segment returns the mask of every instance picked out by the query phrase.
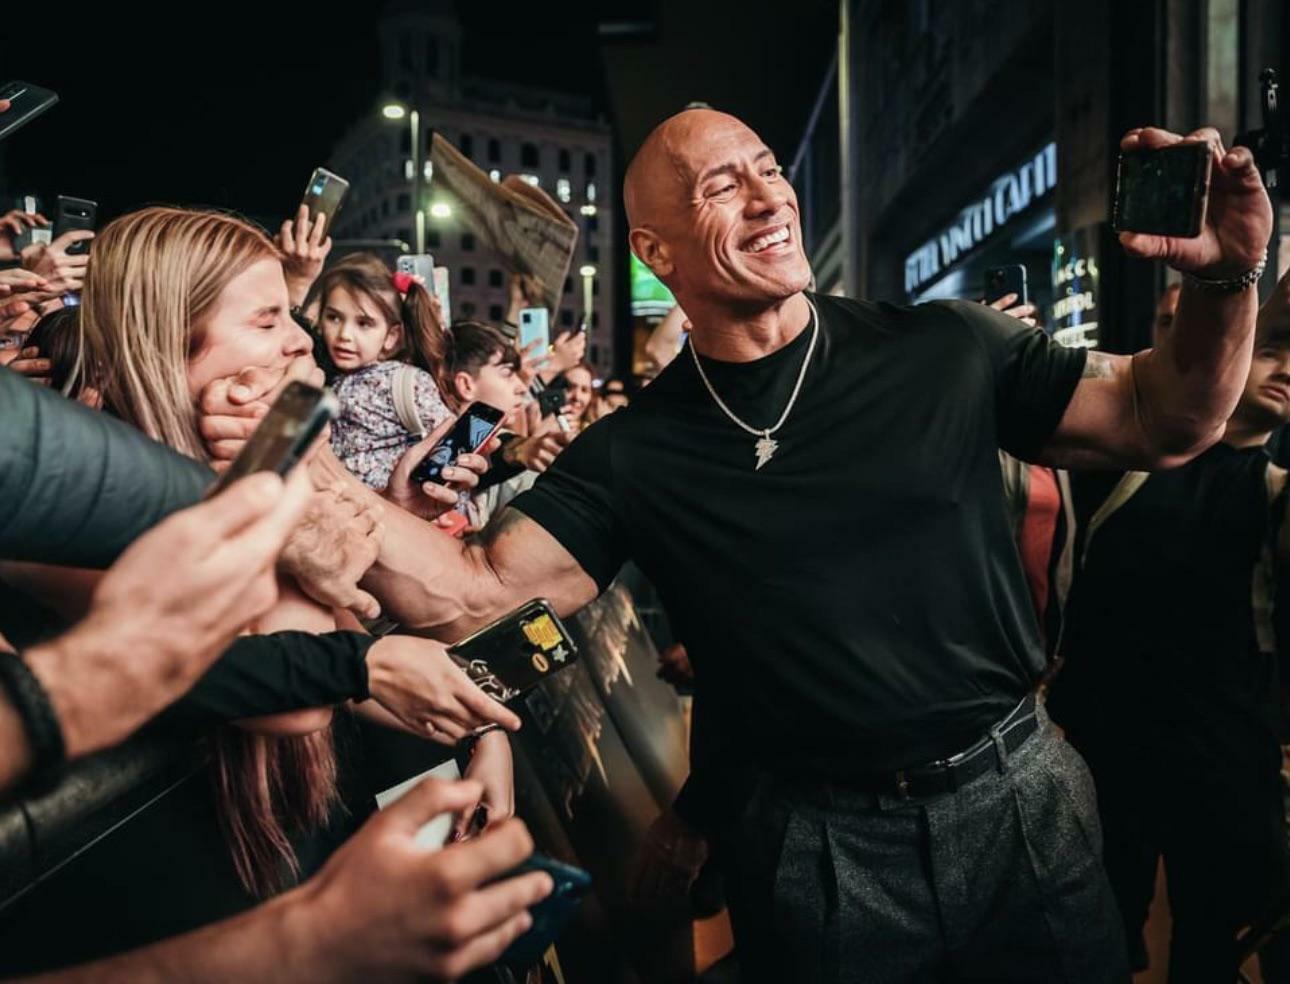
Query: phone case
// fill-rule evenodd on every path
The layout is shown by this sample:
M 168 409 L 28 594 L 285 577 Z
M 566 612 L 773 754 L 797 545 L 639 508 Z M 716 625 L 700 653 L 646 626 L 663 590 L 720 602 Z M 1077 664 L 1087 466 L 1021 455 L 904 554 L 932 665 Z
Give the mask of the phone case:
M 461 453 L 474 452 L 485 444 L 497 431 L 505 420 L 505 413 L 484 403 L 476 403 L 466 408 L 448 435 L 429 452 L 414 468 L 410 478 L 418 484 L 439 481 L 443 470 Z M 488 425 L 487 433 L 475 433 L 476 425 L 481 421 Z
M 583 870 L 536 853 L 505 877 L 512 878 L 533 871 L 544 871 L 551 875 L 555 884 L 551 894 L 530 909 L 533 925 L 513 942 L 502 955 L 501 962 L 520 974 L 539 961 L 550 945 L 557 940 L 576 912 L 591 885 L 591 876 Z
M 500 702 L 507 702 L 533 688 L 551 674 L 577 662 L 577 646 L 547 600 L 535 599 L 462 640 L 448 649 L 448 653 L 483 691 Z
M 1121 154 L 1118 162 L 1115 194 L 1112 213 L 1112 229 L 1117 232 L 1134 232 L 1180 238 L 1193 238 L 1199 235 L 1206 215 L 1213 157 L 1206 145 L 1187 142 L 1153 150 L 1140 150 Z
M 12 104 L 9 110 L 0 115 L 0 140 L 5 139 L 24 125 L 41 115 L 59 102 L 59 96 L 53 91 L 21 81 L 13 81 L 0 88 L 0 99 L 9 100 Z
M 73 230 L 95 230 L 97 218 L 97 203 L 93 201 L 60 195 L 57 200 L 57 212 L 55 220 L 54 233 L 55 238 Z M 89 241 L 79 241 L 68 246 L 66 251 L 67 255 L 79 255 L 89 251 Z

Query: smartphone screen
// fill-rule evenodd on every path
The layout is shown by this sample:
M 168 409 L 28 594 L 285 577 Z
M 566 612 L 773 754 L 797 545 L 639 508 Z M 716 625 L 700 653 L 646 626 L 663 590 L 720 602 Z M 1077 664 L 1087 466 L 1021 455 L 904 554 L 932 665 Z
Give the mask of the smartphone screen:
M 1212 160 L 1211 148 L 1205 143 L 1184 143 L 1154 150 L 1141 150 L 1122 154 L 1119 161 L 1113 222 L 1115 230 L 1187 238 L 1198 236 L 1205 217 Z
M 308 209 L 309 218 L 311 222 L 320 214 L 325 215 L 324 230 L 324 237 L 329 234 L 333 223 L 342 206 L 349 189 L 349 182 L 325 168 L 319 167 L 314 172 L 306 189 L 302 202 Z
M 549 330 L 549 315 L 547 309 L 543 307 L 522 309 L 519 316 L 519 346 L 522 351 L 535 341 L 541 342 L 536 351 L 543 351 L 550 345 Z
M 1009 294 L 1015 294 L 1017 298 L 1015 305 L 1028 304 L 1027 272 L 1024 265 L 1017 264 L 988 270 L 985 275 L 984 292 L 985 304 L 991 304 Z
M 261 471 L 272 471 L 283 476 L 297 463 L 326 425 L 339 412 L 339 402 L 330 391 L 296 381 L 288 385 L 267 413 L 230 467 L 216 482 L 213 491 L 217 492 L 244 476 Z
M 24 125 L 39 116 L 58 103 L 59 97 L 55 92 L 22 81 L 14 81 L 0 86 L 0 99 L 11 102 L 10 108 L 0 115 L 0 139 L 4 139 Z
M 490 696 L 502 702 L 511 700 L 540 683 L 550 674 L 572 664 L 577 658 L 577 648 L 567 630 L 548 603 L 540 599 L 529 602 L 449 648 L 449 653 L 478 686 Z
M 452 318 L 450 300 L 449 279 L 449 269 L 444 266 L 435 266 L 433 270 L 433 288 L 439 303 L 443 319 L 446 323 L 451 322 Z
M 439 482 L 444 468 L 452 464 L 461 453 L 473 453 L 486 444 L 500 427 L 505 416 L 504 412 L 487 404 L 477 402 L 472 404 L 464 411 L 448 434 L 415 468 L 411 477 L 416 483 Z

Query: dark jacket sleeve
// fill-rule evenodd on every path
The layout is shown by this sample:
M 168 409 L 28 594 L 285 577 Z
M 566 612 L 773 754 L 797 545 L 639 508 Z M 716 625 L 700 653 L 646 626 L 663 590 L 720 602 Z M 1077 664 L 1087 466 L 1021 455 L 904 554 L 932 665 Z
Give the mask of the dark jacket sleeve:
M 108 566 L 132 541 L 169 514 L 198 502 L 214 475 L 206 466 L 168 449 L 106 413 L 94 412 L 4 368 L 0 368 L 0 545 L 0 558 L 99 568 Z
M 244 718 L 338 704 L 351 699 L 362 700 L 369 698 L 366 654 L 377 637 L 355 632 L 312 633 L 287 631 L 263 635 L 244 636 L 236 640 L 188 693 L 162 715 L 160 720 L 172 726 L 203 727 Z

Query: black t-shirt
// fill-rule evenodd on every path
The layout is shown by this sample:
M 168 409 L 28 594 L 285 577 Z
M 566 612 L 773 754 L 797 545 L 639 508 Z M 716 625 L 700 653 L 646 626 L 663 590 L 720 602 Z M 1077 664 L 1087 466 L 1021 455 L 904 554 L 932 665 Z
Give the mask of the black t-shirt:
M 653 580 L 695 667 L 697 705 L 709 738 L 693 750 L 697 770 L 703 753 L 827 775 L 903 767 L 943 756 L 977 739 L 1030 689 L 1045 666 L 1033 612 L 1006 514 L 996 449 L 1031 458 L 1056 427 L 1082 372 L 1086 353 L 1056 346 L 1041 332 L 981 305 L 942 301 L 909 309 L 816 295 L 820 336 L 797 405 L 775 438 L 780 448 L 764 467 L 755 471 L 754 439 L 718 410 L 685 350 L 631 405 L 591 426 L 515 506 L 554 535 L 603 589 L 628 556 Z M 752 363 L 703 362 L 713 385 L 733 412 L 755 428 L 773 425 L 788 401 L 812 335 L 808 326 L 790 345 Z
M 1282 503 L 1269 504 L 1266 477 L 1269 458 L 1263 448 L 1238 449 L 1220 442 L 1182 467 L 1154 474 L 1090 536 L 1085 561 L 1075 580 L 1067 610 L 1063 668 L 1053 682 L 1049 710 L 1081 749 L 1091 753 L 1104 746 L 1113 760 L 1135 768 L 1141 755 L 1150 756 L 1153 769 L 1176 767 L 1187 775 L 1261 776 L 1265 786 L 1279 776 L 1277 663 L 1268 610 L 1273 578 L 1270 567 Z M 1091 513 L 1107 496 L 1081 480 L 1073 485 L 1081 513 Z

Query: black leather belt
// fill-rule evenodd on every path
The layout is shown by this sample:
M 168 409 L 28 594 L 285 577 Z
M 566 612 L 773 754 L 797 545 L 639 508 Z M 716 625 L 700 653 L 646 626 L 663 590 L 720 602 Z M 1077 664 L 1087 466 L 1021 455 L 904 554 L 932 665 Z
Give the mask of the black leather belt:
M 847 785 L 878 793 L 892 793 L 904 799 L 922 798 L 953 792 L 992 770 L 1005 771 L 1007 760 L 1038 728 L 1035 696 L 1031 694 L 989 730 L 987 734 L 967 748 L 947 758 L 889 773 L 874 774 L 847 781 Z

